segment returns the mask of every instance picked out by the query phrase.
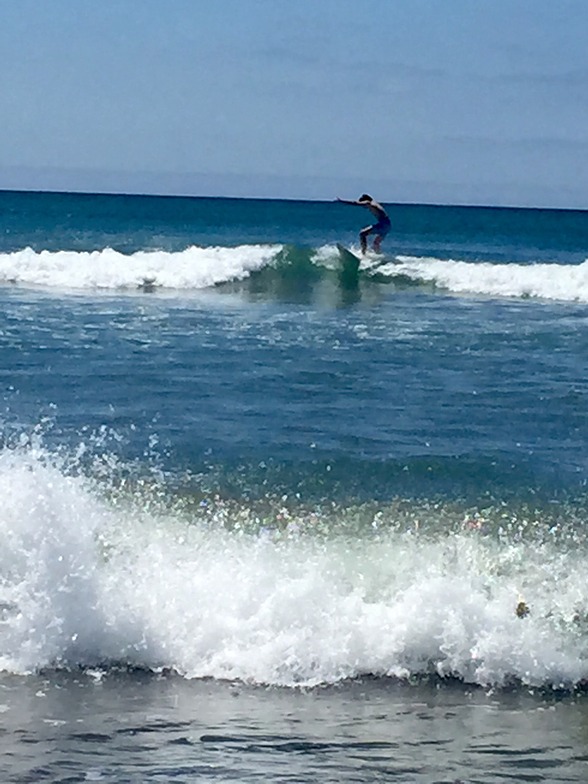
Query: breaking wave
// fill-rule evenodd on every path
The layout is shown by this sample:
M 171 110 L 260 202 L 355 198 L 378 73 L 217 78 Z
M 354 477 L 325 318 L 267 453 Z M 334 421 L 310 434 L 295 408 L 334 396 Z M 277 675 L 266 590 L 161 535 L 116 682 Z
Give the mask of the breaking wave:
M 155 291 L 161 289 L 181 291 L 197 290 L 246 280 L 259 275 L 278 274 L 306 283 L 338 269 L 339 258 L 336 246 L 328 245 L 317 248 L 275 245 L 243 245 L 235 247 L 190 247 L 178 252 L 142 251 L 127 255 L 109 248 L 94 252 L 62 251 L 35 251 L 30 248 L 0 255 L 0 283 L 64 291 L 133 290 Z M 458 294 L 468 294 L 492 297 L 532 298 L 572 302 L 588 302 L 588 260 L 580 264 L 537 263 L 533 264 L 479 262 L 408 256 L 388 257 L 369 255 L 361 261 L 360 280 L 366 283 L 383 283 L 424 285 Z
M 169 668 L 188 678 L 240 679 L 246 682 L 289 686 L 329 684 L 366 675 L 381 677 L 448 677 L 483 686 L 502 686 L 514 681 L 531 686 L 574 688 L 588 679 L 588 620 L 584 589 L 588 555 L 572 526 L 566 529 L 564 508 L 559 522 L 514 518 L 509 525 L 505 509 L 462 512 L 433 506 L 390 505 L 376 510 L 301 508 L 284 499 L 262 515 L 245 501 L 228 503 L 218 496 L 201 499 L 187 508 L 161 484 L 136 481 L 132 490 L 114 492 L 116 467 L 106 454 L 100 461 L 102 480 L 91 479 L 35 446 L 24 446 L 0 452 L 0 491 L 3 501 L 0 517 L 0 670 L 24 674 L 48 668 L 125 666 L 157 670 Z M 368 521 L 362 535 L 344 533 L 361 513 Z

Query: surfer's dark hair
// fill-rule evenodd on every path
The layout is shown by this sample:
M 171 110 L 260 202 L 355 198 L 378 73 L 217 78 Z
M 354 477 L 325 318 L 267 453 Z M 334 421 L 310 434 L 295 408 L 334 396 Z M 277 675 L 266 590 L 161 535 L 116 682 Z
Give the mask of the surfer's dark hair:
M 360 196 L 359 201 L 372 201 L 372 197 L 369 195 L 364 193 Z

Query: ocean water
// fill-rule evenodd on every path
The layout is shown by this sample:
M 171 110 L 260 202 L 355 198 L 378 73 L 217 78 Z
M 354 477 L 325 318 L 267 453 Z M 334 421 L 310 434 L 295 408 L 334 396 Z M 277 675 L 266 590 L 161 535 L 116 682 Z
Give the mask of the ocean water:
M 588 496 L 588 212 L 390 205 L 392 228 L 381 256 L 367 254 L 356 281 L 341 274 L 337 241 L 357 251 L 363 211 L 335 203 L 2 192 L 0 196 L 0 499 L 0 780 L 4 782 L 381 781 L 422 782 L 585 781 L 588 777 Z

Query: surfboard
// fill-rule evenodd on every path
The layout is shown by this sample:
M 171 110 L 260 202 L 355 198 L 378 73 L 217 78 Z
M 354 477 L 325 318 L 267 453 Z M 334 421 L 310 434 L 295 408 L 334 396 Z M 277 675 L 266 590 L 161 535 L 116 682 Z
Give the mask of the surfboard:
M 359 274 L 359 268 L 362 260 L 339 243 L 337 243 L 337 247 L 340 257 L 340 276 L 341 282 L 345 285 L 357 285 Z

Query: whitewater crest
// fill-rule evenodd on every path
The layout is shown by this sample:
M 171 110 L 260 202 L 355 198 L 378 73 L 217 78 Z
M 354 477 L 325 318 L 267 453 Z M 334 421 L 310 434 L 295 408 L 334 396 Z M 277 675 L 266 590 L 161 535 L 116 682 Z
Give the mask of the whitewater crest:
M 475 294 L 496 297 L 534 298 L 575 302 L 588 302 L 588 260 L 578 265 L 549 263 L 521 264 L 512 263 L 502 264 L 404 256 L 398 256 L 394 263 L 382 264 L 377 271 L 391 277 L 403 276 L 457 293 Z
M 135 290 L 146 286 L 174 289 L 203 289 L 226 281 L 241 280 L 272 262 L 282 246 L 273 245 L 244 245 L 235 247 L 203 247 L 193 246 L 177 252 L 154 251 L 139 251 L 128 256 L 110 248 L 89 252 L 67 251 L 35 251 L 30 248 L 6 254 L 0 254 L 0 282 L 33 287 L 58 288 L 62 290 L 86 290 L 109 289 Z
M 314 686 L 367 675 L 406 678 L 423 676 L 450 677 L 485 686 L 500 686 L 515 680 L 531 686 L 572 687 L 588 678 L 585 654 L 586 618 L 577 605 L 585 583 L 586 557 L 579 549 L 567 550 L 555 542 L 482 535 L 477 525 L 431 536 L 385 524 L 384 516 L 378 517 L 379 535 L 353 538 L 332 533 L 325 537 L 303 531 L 295 510 L 283 511 L 281 527 L 244 531 L 234 518 L 235 510 L 221 507 L 207 515 L 193 511 L 189 518 L 148 504 L 139 486 L 127 499 L 110 495 L 93 480 L 66 469 L 41 450 L 24 447 L 0 452 L 0 492 L 4 501 L 0 518 L 0 670 L 22 674 L 55 667 L 139 667 L 154 670 L 169 668 L 188 678 L 238 679 L 249 682 L 287 686 Z M 525 612 L 517 613 L 517 599 L 524 589 Z

